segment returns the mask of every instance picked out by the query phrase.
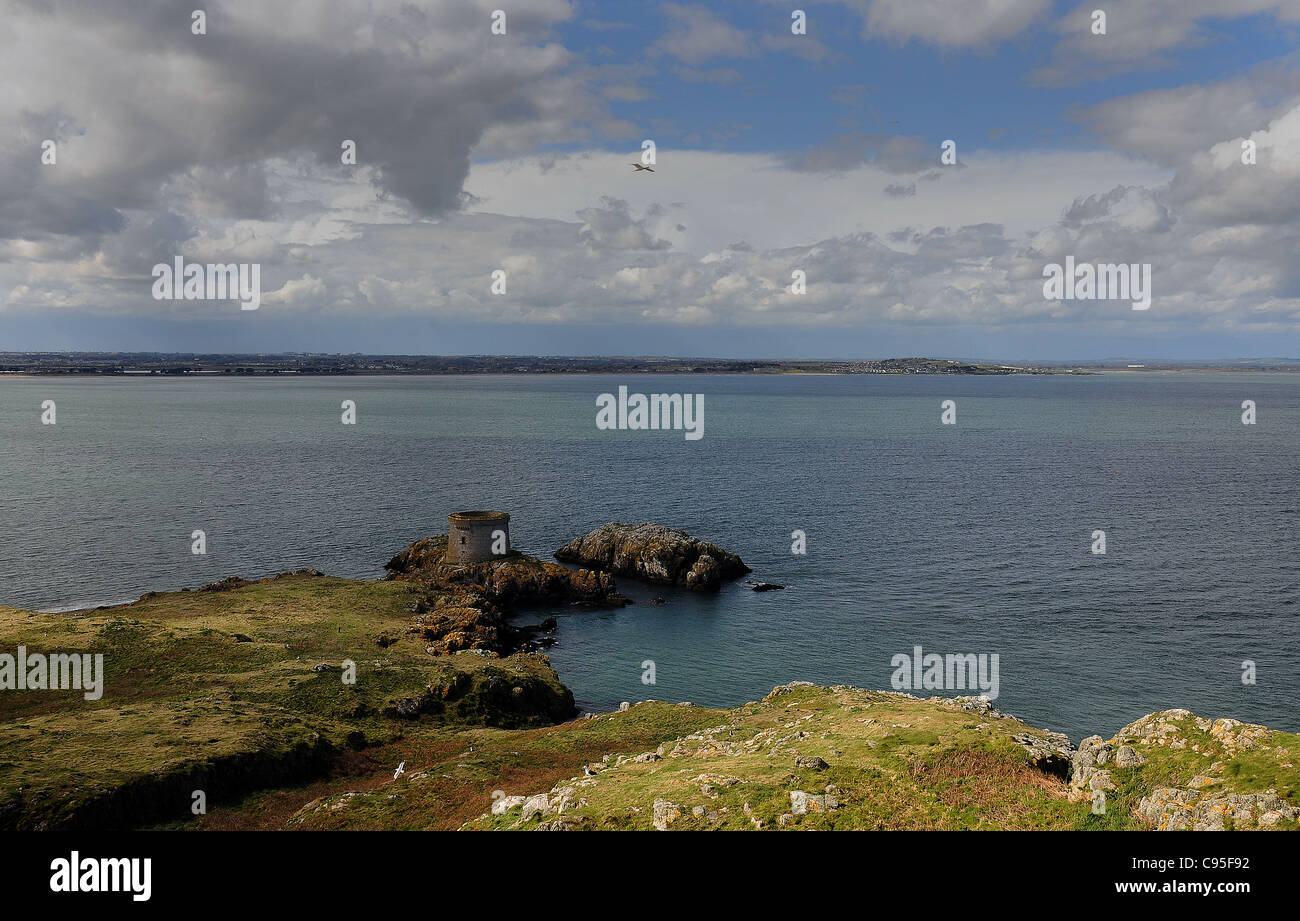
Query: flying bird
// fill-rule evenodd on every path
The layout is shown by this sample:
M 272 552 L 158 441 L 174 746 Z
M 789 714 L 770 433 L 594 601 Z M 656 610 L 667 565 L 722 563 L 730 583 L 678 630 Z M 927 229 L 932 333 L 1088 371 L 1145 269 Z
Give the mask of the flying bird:
M 397 768 L 394 775 L 394 781 L 403 773 L 405 773 L 404 762 L 403 760 Z
M 655 171 L 652 167 L 648 166 L 638 163 L 633 163 L 629 165 L 632 165 L 636 171 Z

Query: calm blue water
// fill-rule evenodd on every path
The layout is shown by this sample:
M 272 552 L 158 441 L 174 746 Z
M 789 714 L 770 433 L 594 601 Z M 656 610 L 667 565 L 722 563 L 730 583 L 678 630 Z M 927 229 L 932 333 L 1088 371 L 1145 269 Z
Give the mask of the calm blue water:
M 380 577 L 385 560 L 419 536 L 445 531 L 446 512 L 466 508 L 508 509 L 514 546 L 540 556 L 607 520 L 653 521 L 680 527 L 739 552 L 760 578 L 789 584 L 785 591 L 757 594 L 738 584 L 710 598 L 623 583 L 634 598 L 663 594 L 671 604 L 606 612 L 564 610 L 552 660 L 583 706 L 604 709 L 644 697 L 735 705 L 794 678 L 888 688 L 895 652 L 999 653 L 1002 709 L 1072 736 L 1111 732 L 1147 711 L 1176 706 L 1300 731 L 1300 611 L 1296 609 L 1300 376 L 1249 374 L 1137 374 L 1076 377 L 732 376 L 271 379 L 0 379 L 0 604 L 51 610 L 124 601 L 146 592 L 307 566 L 350 577 Z M 694 443 L 670 432 L 598 432 L 594 397 L 623 383 L 635 391 L 704 393 L 706 437 Z M 1239 406 L 1248 397 L 1259 406 L 1259 425 L 1242 426 Z M 938 424 L 942 399 L 958 401 L 958 425 Z M 194 528 L 208 532 L 208 556 L 188 552 Z M 359 425 L 339 424 L 343 399 L 357 401 Z M 58 425 L 38 424 L 44 399 L 57 401 Z M 1107 531 L 1108 555 L 1089 553 L 1092 530 Z M 808 533 L 808 555 L 789 553 L 793 529 Z M 1257 662 L 1258 684 L 1241 685 L 1241 660 Z M 657 685 L 640 683 L 645 659 L 657 663 Z

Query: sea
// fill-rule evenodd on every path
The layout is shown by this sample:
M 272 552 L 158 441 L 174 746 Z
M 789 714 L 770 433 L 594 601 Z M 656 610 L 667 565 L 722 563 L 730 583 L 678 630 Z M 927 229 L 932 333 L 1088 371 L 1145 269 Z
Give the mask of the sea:
M 619 610 L 547 609 L 522 613 L 523 623 L 554 614 L 560 624 L 549 657 L 583 709 L 604 710 L 644 698 L 735 706 L 794 679 L 893 690 L 901 654 L 998 656 L 998 709 L 1072 737 L 1112 733 L 1147 712 L 1176 707 L 1300 732 L 1299 546 L 1300 374 L 1137 372 L 1008 376 L 865 375 L 551 375 L 388 377 L 0 377 L 0 605 L 56 612 L 124 602 L 145 593 L 306 567 L 343 577 L 381 579 L 385 562 L 416 538 L 446 532 L 446 514 L 467 508 L 508 510 L 513 547 L 541 557 L 604 522 L 653 522 L 679 528 L 740 554 L 758 579 L 787 586 L 760 594 L 742 579 L 708 595 L 618 580 L 636 604 Z M 632 392 L 703 395 L 703 433 L 597 429 L 597 398 L 621 386 Z M 207 554 L 190 553 L 193 531 L 205 532 Z M 41 424 L 44 401 L 54 401 L 55 425 Z M 1247 400 L 1255 404 L 1256 424 L 1241 421 Z M 341 423 L 348 400 L 355 404 L 355 425 Z M 926 696 L 980 690 L 920 690 Z M 950 400 L 956 423 L 940 421 Z

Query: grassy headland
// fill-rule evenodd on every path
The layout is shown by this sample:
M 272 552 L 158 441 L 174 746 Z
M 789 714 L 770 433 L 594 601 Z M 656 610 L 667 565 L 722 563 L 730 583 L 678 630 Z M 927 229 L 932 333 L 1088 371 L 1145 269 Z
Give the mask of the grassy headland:
M 724 710 L 646 701 L 620 712 L 573 719 L 572 697 L 543 655 L 430 647 L 427 635 L 428 586 L 409 581 L 355 581 L 298 572 L 251 583 L 232 579 L 206 590 L 161 593 L 115 608 L 53 615 L 0 607 L 0 650 L 104 653 L 103 698 L 88 702 L 79 691 L 0 691 L 0 827 L 9 828 L 537 828 L 989 828 L 1083 829 L 1199 826 L 1293 828 L 1300 801 L 1300 736 L 1173 711 L 1138 721 L 1108 741 L 1087 740 L 1081 750 L 976 701 L 929 699 L 849 688 L 783 687 L 759 702 Z M 207 814 L 190 811 L 196 789 L 207 796 Z M 343 681 L 344 660 L 357 663 L 355 684 Z M 1105 811 L 1095 812 L 1096 790 L 1106 794 Z

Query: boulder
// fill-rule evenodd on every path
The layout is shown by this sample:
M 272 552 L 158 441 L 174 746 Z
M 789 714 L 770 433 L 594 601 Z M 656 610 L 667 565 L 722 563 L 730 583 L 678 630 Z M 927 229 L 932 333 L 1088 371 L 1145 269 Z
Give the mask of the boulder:
M 1098 736 L 1094 735 L 1082 740 L 1071 760 L 1071 768 L 1067 797 L 1072 803 L 1093 799 L 1098 792 L 1116 789 L 1110 771 L 1099 766 L 1111 761 L 1112 745 Z
M 795 815 L 800 815 L 832 811 L 839 808 L 838 798 L 830 794 L 812 794 L 799 790 L 789 792 L 791 803 L 791 812 Z
M 496 815 L 502 815 L 513 809 L 524 805 L 527 800 L 527 797 L 515 795 L 500 797 L 494 800 L 491 807 L 491 814 Z
M 541 817 L 549 815 L 553 812 L 548 795 L 543 793 L 529 797 L 523 804 L 520 822 L 525 822 L 534 816 Z
M 1146 763 L 1148 759 L 1136 752 L 1135 749 L 1128 745 L 1121 745 L 1117 750 L 1115 756 L 1115 762 L 1116 766 L 1124 768 L 1133 767 Z
M 665 831 L 683 814 L 680 806 L 662 799 L 655 799 L 653 805 L 653 825 L 656 830 Z

